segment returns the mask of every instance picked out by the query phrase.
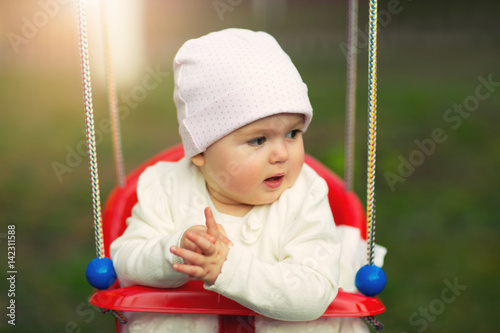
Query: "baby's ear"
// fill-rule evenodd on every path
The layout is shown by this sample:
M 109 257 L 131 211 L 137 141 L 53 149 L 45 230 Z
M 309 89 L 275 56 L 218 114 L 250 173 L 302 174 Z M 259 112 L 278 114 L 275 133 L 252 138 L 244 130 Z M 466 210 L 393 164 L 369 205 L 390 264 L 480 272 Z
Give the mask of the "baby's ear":
M 191 160 L 196 166 L 201 167 L 205 165 L 205 160 L 204 155 L 205 154 L 201 153 L 196 155 L 192 157 L 191 156 Z

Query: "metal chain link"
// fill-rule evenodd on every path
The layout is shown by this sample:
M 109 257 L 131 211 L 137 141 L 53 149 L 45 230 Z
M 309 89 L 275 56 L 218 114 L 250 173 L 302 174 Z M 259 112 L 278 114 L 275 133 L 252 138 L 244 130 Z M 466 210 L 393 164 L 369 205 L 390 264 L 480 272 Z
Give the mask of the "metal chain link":
M 96 152 L 95 135 L 93 109 L 91 81 L 89 56 L 87 36 L 87 28 L 85 6 L 85 0 L 79 0 L 79 27 L 80 49 L 81 62 L 83 85 L 83 92 L 86 121 L 86 134 L 88 150 L 92 193 L 93 213 L 95 234 L 96 250 L 98 258 L 104 258 L 105 254 L 104 250 L 100 196 L 98 172 L 98 166 Z

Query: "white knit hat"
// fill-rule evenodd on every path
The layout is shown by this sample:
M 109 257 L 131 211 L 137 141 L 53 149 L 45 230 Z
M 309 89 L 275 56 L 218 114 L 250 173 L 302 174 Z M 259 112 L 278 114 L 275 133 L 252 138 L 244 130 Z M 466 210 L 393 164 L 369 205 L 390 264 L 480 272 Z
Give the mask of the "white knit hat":
M 299 113 L 305 115 L 304 132 L 312 119 L 312 108 L 307 95 L 307 88 L 289 57 L 281 48 L 275 39 L 267 33 L 240 29 L 226 29 L 187 41 L 180 49 L 174 59 L 174 79 L 175 83 L 174 96 L 179 124 L 179 130 L 184 147 L 186 157 L 191 157 L 205 151 L 210 145 L 239 128 L 257 120 L 280 113 Z

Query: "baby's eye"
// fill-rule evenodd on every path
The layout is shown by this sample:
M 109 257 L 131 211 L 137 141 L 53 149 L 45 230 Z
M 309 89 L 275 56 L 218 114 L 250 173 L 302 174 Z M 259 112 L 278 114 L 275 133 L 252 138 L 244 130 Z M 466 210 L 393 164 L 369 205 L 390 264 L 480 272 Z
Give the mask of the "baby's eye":
M 286 138 L 293 139 L 295 139 L 297 135 L 301 132 L 300 130 L 296 129 L 297 130 L 293 130 L 287 133 Z
M 264 137 L 257 137 L 259 138 L 255 138 L 249 141 L 248 140 L 248 144 L 255 146 L 259 146 L 263 144 L 266 140 L 266 138 Z

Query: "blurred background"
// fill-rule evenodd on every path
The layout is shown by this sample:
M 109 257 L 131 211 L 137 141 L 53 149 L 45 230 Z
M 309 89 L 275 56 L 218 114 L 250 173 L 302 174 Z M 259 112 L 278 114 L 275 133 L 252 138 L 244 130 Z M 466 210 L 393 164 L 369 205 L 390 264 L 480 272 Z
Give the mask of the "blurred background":
M 385 264 L 389 282 L 381 297 L 388 311 L 377 317 L 387 326 L 385 332 L 498 332 L 499 292 L 495 286 L 500 275 L 499 234 L 500 97 L 500 3 L 493 1 L 428 1 L 394 0 L 379 2 L 378 92 L 377 241 L 389 249 Z M 95 255 L 88 162 L 85 153 L 85 126 L 78 42 L 77 0 L 26 0 L 0 2 L 0 243 L 1 263 L 0 331 L 33 332 L 113 332 L 114 322 L 110 315 L 102 315 L 86 302 L 92 289 L 84 279 L 85 266 Z M 179 141 L 174 107 L 172 57 L 185 40 L 225 28 L 238 26 L 272 33 L 295 63 L 308 87 L 315 115 L 305 138 L 307 151 L 342 176 L 344 156 L 345 54 L 347 10 L 346 1 L 154 0 L 109 0 L 110 37 L 116 74 L 126 169 L 130 171 L 152 155 Z M 88 15 L 101 193 L 103 203 L 115 183 L 103 66 L 100 1 L 88 0 Z M 363 203 L 366 199 L 367 46 L 364 33 L 367 22 L 367 1 L 360 0 L 355 188 Z M 16 225 L 16 327 L 7 324 L 7 225 Z

